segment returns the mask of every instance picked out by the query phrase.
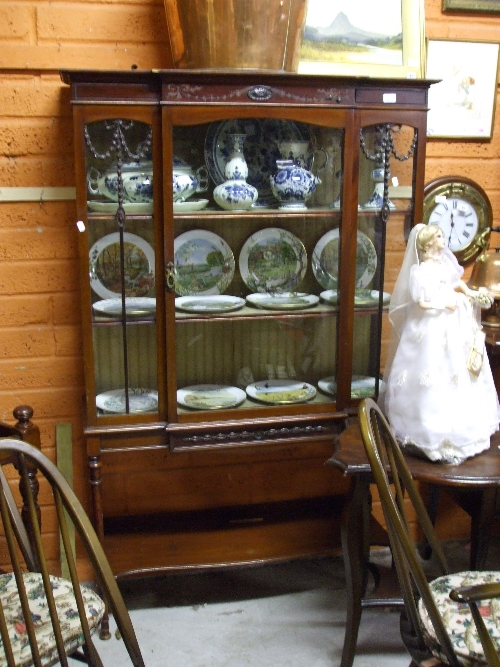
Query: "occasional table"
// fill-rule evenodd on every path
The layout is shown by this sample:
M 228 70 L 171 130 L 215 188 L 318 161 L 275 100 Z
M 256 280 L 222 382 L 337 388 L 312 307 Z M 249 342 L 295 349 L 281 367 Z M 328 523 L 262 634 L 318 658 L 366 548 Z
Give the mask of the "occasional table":
M 341 535 L 347 590 L 347 616 L 341 667 L 351 667 L 354 659 L 361 616 L 363 608 L 378 606 L 403 606 L 400 598 L 365 598 L 369 569 L 369 552 L 371 544 L 388 544 L 382 539 L 372 540 L 372 531 L 380 528 L 371 516 L 371 501 L 370 486 L 373 482 L 370 467 L 364 449 L 357 420 L 339 436 L 337 441 L 338 449 L 326 463 L 341 470 L 351 480 L 349 494 L 342 516 Z M 489 531 L 495 510 L 497 488 L 500 484 L 500 433 L 493 436 L 490 449 L 458 465 L 443 465 L 408 455 L 406 459 L 413 477 L 417 480 L 429 483 L 433 489 L 444 487 L 471 516 L 471 569 L 480 568 L 486 559 Z

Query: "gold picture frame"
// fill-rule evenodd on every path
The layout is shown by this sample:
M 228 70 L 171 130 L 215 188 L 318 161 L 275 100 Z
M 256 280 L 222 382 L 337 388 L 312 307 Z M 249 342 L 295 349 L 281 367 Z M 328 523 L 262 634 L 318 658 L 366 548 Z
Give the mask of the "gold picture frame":
M 426 78 L 438 81 L 430 87 L 428 101 L 427 134 L 428 138 L 490 140 L 492 136 L 495 111 L 500 43 L 496 42 L 436 39 L 428 39 L 427 47 Z
M 500 0 L 443 0 L 442 8 L 444 12 L 458 11 L 469 12 L 496 13 L 500 13 Z
M 298 69 L 298 73 L 324 75 L 346 75 L 388 78 L 423 78 L 425 66 L 425 25 L 423 0 L 342 0 L 331 0 L 327 3 L 322 0 L 309 0 Z

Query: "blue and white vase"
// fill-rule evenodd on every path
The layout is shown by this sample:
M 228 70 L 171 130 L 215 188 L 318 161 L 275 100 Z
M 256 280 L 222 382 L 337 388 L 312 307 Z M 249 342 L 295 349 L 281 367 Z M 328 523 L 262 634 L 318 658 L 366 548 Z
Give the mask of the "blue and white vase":
M 293 159 L 278 159 L 276 162 L 278 170 L 276 174 L 270 176 L 270 183 L 273 194 L 279 200 L 280 204 L 279 209 L 290 210 L 302 210 L 306 209 L 306 200 L 312 195 L 316 188 L 321 181 L 318 177 L 313 175 L 310 171 L 296 164 Z
M 219 206 L 225 210 L 242 211 L 250 209 L 257 200 L 258 196 L 258 192 L 256 188 L 245 181 L 248 176 L 248 168 L 243 151 L 243 146 L 246 134 L 231 134 L 228 135 L 232 148 L 227 162 L 225 168 L 226 181 L 216 187 L 213 192 L 214 199 Z

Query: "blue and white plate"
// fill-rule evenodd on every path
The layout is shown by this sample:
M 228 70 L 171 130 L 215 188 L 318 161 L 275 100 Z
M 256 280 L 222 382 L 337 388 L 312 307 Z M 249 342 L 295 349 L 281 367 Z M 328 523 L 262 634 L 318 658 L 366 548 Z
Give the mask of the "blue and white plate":
M 301 123 L 276 119 L 263 119 L 250 118 L 246 119 L 231 119 L 213 123 L 209 126 L 205 140 L 205 159 L 210 175 L 217 186 L 226 180 L 225 169 L 231 147 L 231 143 L 227 136 L 231 134 L 246 134 L 243 150 L 249 173 L 246 181 L 258 189 L 258 200 L 255 206 L 275 206 L 277 201 L 272 192 L 269 179 L 270 175 L 276 172 L 276 160 L 281 157 L 277 142 L 289 140 L 304 140 L 311 141 L 311 135 L 308 126 Z

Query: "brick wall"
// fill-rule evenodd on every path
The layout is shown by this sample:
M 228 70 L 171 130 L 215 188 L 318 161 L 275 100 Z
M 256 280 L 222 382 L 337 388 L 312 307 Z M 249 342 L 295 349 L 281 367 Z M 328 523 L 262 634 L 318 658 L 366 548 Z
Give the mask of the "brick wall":
M 40 2 L 25 0 L 0 4 L 0 187 L 27 186 L 74 186 L 72 134 L 68 88 L 60 83 L 58 68 L 150 69 L 171 67 L 164 7 L 161 0 L 134 2 L 125 0 Z M 83 377 L 81 351 L 78 277 L 74 202 L 0 203 L 0 419 L 12 421 L 12 410 L 16 404 L 29 403 L 35 408 L 35 419 L 41 429 L 43 450 L 54 457 L 55 424 L 69 421 L 73 426 L 76 491 L 83 498 L 87 498 L 82 419 Z M 441 175 L 456 173 L 472 177 L 484 187 L 491 199 L 497 224 L 500 220 L 499 144 L 500 140 L 500 117 L 498 113 L 493 140 L 485 143 L 429 141 L 426 181 Z M 426 0 L 426 29 L 428 38 L 499 39 L 500 16 L 441 14 L 441 0 Z

